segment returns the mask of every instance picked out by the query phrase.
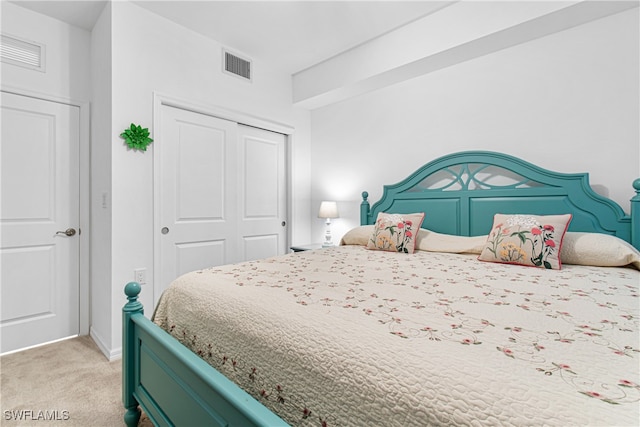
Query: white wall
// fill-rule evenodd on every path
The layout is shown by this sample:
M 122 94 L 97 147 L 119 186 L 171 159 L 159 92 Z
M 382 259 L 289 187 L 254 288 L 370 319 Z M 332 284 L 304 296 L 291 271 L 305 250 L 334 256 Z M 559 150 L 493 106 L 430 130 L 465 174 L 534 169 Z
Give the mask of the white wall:
M 290 222 L 294 241 L 308 238 L 309 185 L 308 169 L 299 169 L 308 164 L 309 126 L 309 112 L 293 109 L 290 76 L 273 70 L 268 64 L 254 61 L 254 80 L 250 83 L 222 73 L 222 56 L 220 44 L 175 24 L 129 2 L 112 2 L 111 7 L 112 72 L 111 149 L 111 206 L 112 224 L 111 307 L 108 313 L 102 307 L 99 316 L 111 316 L 111 331 L 107 345 L 112 349 L 120 349 L 120 310 L 124 302 L 123 287 L 133 276 L 134 268 L 147 268 L 147 284 L 143 288 L 141 300 L 150 316 L 153 305 L 152 285 L 153 281 L 153 148 L 153 143 L 146 152 L 130 151 L 118 135 L 132 122 L 147 127 L 153 132 L 153 93 L 157 92 L 202 105 L 218 106 L 295 127 L 293 154 L 294 218 L 301 222 Z
M 373 203 L 381 197 L 382 185 L 398 182 L 427 162 L 448 153 L 464 150 L 494 150 L 517 156 L 548 169 L 563 172 L 590 172 L 590 182 L 598 192 L 615 200 L 628 212 L 633 180 L 640 177 L 639 44 L 638 8 L 627 11 L 412 79 L 312 111 L 312 214 L 323 199 L 338 200 L 342 218 L 333 221 L 334 242 L 350 228 L 359 224 L 360 192 L 367 190 Z M 312 240 L 321 241 L 324 229 L 322 220 L 312 221 Z
M 2 22 L 2 33 L 46 45 L 46 71 L 44 72 L 29 69 L 2 62 L 1 66 L 2 86 L 16 87 L 33 94 L 37 94 L 80 102 L 89 101 L 90 97 L 90 32 L 74 27 L 8 2 L 2 0 L 1 4 Z
M 112 350 L 110 343 L 114 328 L 111 316 L 119 302 L 111 299 L 112 277 L 112 203 L 111 199 L 112 181 L 112 139 L 111 135 L 112 107 L 112 90 L 111 53 L 112 47 L 111 32 L 111 5 L 107 4 L 94 27 L 91 40 L 92 86 L 91 183 L 91 310 L 92 314 L 91 337 L 109 357 Z

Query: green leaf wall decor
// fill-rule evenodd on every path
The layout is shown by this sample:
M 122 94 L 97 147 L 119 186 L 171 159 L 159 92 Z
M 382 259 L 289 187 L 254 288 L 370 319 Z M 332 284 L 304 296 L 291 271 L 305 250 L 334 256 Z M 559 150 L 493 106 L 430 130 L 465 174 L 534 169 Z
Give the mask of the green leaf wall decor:
M 149 137 L 149 132 L 148 128 L 143 128 L 139 125 L 135 125 L 134 123 L 131 123 L 130 127 L 124 130 L 119 136 L 124 139 L 126 143 L 131 149 L 135 149 L 143 151 L 146 151 L 147 147 L 154 140 Z

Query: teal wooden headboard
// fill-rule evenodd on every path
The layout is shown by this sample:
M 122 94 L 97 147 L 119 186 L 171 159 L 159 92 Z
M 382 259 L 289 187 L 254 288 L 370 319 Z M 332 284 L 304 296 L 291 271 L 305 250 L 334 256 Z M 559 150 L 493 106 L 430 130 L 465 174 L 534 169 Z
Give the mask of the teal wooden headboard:
M 565 174 L 547 170 L 515 157 L 500 153 L 484 151 L 468 151 L 447 155 L 428 163 L 397 184 L 384 186 L 383 195 L 379 201 L 370 206 L 367 192 L 362 192 L 361 215 L 361 225 L 373 224 L 379 212 L 411 213 L 416 212 L 426 212 L 422 227 L 441 233 L 469 236 L 489 234 L 495 213 L 507 214 L 524 213 L 542 215 L 572 213 L 573 217 L 568 231 L 599 232 L 617 236 L 640 249 L 640 178 L 635 180 L 633 184 L 636 194 L 631 200 L 631 214 L 627 215 L 617 203 L 594 192 L 590 186 L 588 173 Z

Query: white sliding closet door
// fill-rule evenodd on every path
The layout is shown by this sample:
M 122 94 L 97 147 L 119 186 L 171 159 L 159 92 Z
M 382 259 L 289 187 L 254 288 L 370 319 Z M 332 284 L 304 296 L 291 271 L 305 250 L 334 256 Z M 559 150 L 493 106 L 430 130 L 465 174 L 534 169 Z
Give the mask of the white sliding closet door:
M 189 271 L 238 261 L 236 228 L 237 208 L 237 174 L 235 164 L 237 156 L 237 125 L 233 122 L 168 106 L 162 106 L 161 135 L 154 147 L 159 151 L 160 185 L 160 224 L 156 234 L 160 240 L 160 290 L 164 290 L 173 279 Z
M 178 276 L 193 270 L 286 253 L 286 159 L 284 135 L 240 125 L 235 122 L 163 104 L 160 108 L 160 128 L 155 142 L 157 175 L 159 222 L 156 232 L 159 250 L 155 298 Z
M 243 260 L 259 259 L 286 253 L 287 242 L 286 237 L 286 156 L 285 151 L 286 139 L 285 135 L 248 126 L 240 125 L 239 130 L 239 191 L 239 206 L 240 218 L 239 227 L 241 256 Z

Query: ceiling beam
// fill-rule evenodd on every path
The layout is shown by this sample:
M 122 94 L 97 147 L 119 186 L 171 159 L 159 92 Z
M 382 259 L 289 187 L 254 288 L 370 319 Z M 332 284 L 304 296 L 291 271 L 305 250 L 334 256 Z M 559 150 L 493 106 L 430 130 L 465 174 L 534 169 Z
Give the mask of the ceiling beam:
M 504 49 L 590 22 L 638 6 L 638 1 L 576 1 L 570 2 L 458 2 L 384 36 L 345 52 L 293 76 L 293 96 L 295 105 L 303 108 L 312 109 L 318 108 L 420 76 Z

